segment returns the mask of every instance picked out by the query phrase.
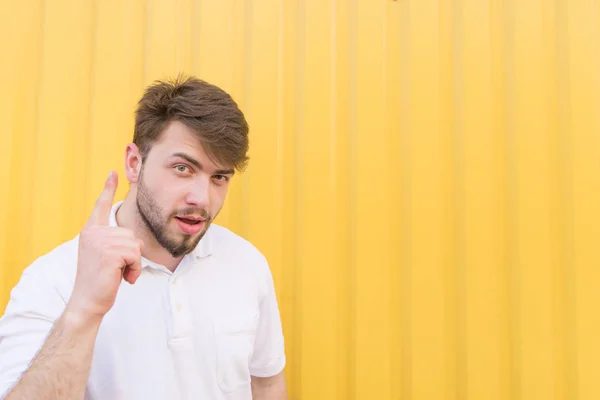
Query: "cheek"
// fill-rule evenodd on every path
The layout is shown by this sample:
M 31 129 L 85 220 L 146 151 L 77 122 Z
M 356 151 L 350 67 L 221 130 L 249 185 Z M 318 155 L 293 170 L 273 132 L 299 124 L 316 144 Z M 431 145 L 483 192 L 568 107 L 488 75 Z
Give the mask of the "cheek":
M 161 201 L 163 202 L 165 209 L 174 209 L 181 205 L 185 203 L 186 195 L 187 192 L 184 187 L 175 187 L 171 186 L 169 187 L 165 187 L 161 189 Z
M 222 187 L 214 187 L 211 192 L 210 205 L 210 211 L 213 217 L 219 211 L 223 205 L 226 197 L 227 191 L 227 185 Z
M 154 203 L 161 209 L 164 214 L 169 214 L 173 212 L 174 208 L 179 202 L 177 196 L 178 193 L 182 193 L 182 190 L 175 188 L 172 185 L 164 184 L 154 188 L 153 188 L 151 193 L 153 198 Z

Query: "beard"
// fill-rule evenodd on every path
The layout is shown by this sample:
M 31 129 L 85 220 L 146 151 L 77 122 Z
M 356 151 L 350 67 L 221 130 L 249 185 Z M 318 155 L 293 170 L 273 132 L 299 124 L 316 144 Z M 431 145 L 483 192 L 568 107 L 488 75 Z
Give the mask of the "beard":
M 143 182 L 143 177 L 141 173 L 138 183 L 136 199 L 137 213 L 157 242 L 175 258 L 178 258 L 191 252 L 195 249 L 210 225 L 212 218 L 206 210 L 192 207 L 177 210 L 166 217 L 163 208 L 156 202 L 154 197 Z M 197 213 L 205 219 L 205 225 L 201 231 L 194 235 L 182 234 L 177 235 L 169 232 L 168 227 L 169 222 L 177 216 L 184 216 Z

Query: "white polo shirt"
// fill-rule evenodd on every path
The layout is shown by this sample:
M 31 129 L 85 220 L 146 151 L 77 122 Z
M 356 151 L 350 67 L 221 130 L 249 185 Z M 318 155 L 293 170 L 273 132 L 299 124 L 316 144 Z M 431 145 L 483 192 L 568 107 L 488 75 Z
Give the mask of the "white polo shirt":
M 90 400 L 105 399 L 175 400 L 180 399 L 251 400 L 250 376 L 267 377 L 281 372 L 286 362 L 280 317 L 272 277 L 266 259 L 252 244 L 223 227 L 212 224 L 193 253 L 187 254 L 174 273 L 162 266 L 143 258 L 143 271 L 135 284 L 122 283 L 113 307 L 103 319 L 97 338 L 85 398 Z M 76 270 L 78 241 L 76 237 L 39 258 L 26 268 L 11 294 L 10 301 L 0 322 L 0 398 L 15 384 L 43 343 L 55 320 L 59 318 L 72 292 Z M 116 227 L 115 212 L 120 203 L 113 206 L 110 224 Z

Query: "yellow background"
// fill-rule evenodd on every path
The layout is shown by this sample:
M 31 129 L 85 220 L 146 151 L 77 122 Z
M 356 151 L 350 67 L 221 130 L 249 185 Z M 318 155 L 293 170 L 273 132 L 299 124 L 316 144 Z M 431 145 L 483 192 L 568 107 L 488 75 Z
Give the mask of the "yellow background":
M 133 109 L 146 84 L 185 71 L 229 90 L 246 113 L 251 126 L 251 162 L 247 172 L 235 180 L 219 222 L 251 240 L 270 260 L 280 302 L 287 346 L 290 398 L 303 400 L 558 399 L 599 399 L 600 391 L 600 2 L 589 0 L 127 0 L 0 1 L 0 307 L 4 305 L 23 268 L 35 258 L 78 233 L 88 214 L 110 168 L 122 173 L 124 150 L 132 135 Z M 127 189 L 121 178 L 120 199 Z

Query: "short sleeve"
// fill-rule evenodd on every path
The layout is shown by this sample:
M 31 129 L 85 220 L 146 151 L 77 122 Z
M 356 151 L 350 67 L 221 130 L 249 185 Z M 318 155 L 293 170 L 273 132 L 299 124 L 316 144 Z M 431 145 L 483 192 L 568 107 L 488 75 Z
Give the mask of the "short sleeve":
M 273 376 L 282 371 L 286 363 L 284 344 L 284 340 L 279 309 L 272 276 L 268 266 L 265 261 L 263 272 L 263 276 L 265 287 L 265 294 L 260 302 L 259 320 L 255 345 L 255 349 L 250 364 L 250 372 L 252 376 L 259 377 L 268 377 Z
M 36 275 L 38 268 L 28 267 L 23 273 L 18 283 L 11 291 L 10 298 L 4 314 L 0 319 L 0 399 L 4 396 L 18 381 L 42 346 L 54 323 L 58 319 L 65 307 L 65 302 L 50 282 Z

